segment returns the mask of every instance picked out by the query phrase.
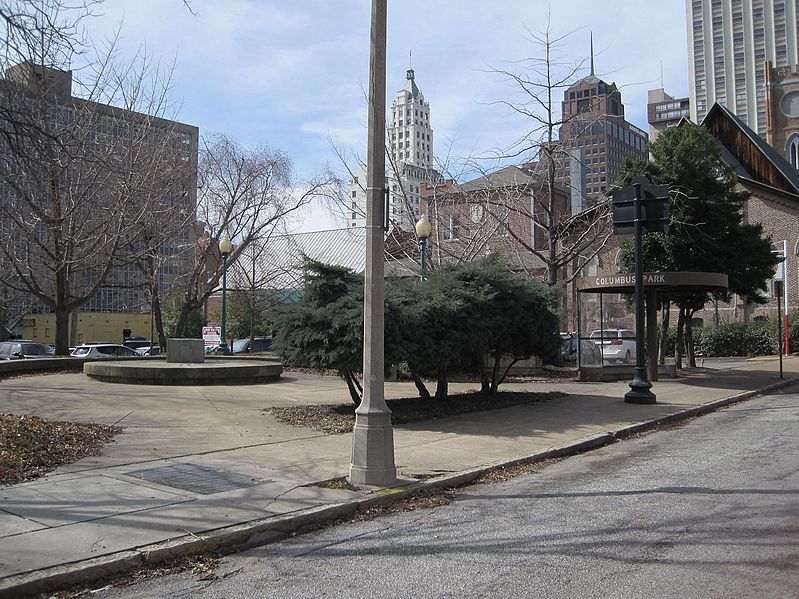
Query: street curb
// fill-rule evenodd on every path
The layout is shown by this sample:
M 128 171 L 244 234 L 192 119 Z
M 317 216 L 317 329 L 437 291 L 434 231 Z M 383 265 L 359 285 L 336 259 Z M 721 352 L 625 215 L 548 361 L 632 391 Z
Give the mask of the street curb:
M 724 407 L 780 390 L 799 383 L 799 379 L 787 379 L 777 383 L 704 404 L 665 416 L 640 422 L 535 453 L 397 487 L 377 490 L 368 496 L 344 502 L 300 510 L 296 512 L 254 520 L 196 534 L 185 535 L 169 540 L 124 550 L 101 557 L 64 564 L 0 579 L 0 598 L 19 598 L 62 589 L 112 576 L 121 575 L 140 567 L 162 563 L 213 551 L 224 555 L 271 543 L 355 515 L 359 510 L 400 500 L 423 490 L 448 489 L 464 486 L 497 469 L 538 462 L 549 459 L 574 455 L 594 450 L 658 427 L 709 413 Z
M 683 410 L 679 412 L 658 418 L 644 421 L 618 429 L 612 433 L 617 439 L 622 440 L 638 433 L 667 424 L 677 422 L 709 413 L 730 405 L 749 400 L 757 396 L 772 393 L 799 383 L 799 379 L 786 379 L 759 389 L 744 392 L 725 398 Z

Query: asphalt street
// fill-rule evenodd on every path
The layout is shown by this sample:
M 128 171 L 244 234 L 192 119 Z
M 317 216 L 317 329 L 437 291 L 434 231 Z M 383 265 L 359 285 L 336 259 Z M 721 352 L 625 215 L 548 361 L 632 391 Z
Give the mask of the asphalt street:
M 457 492 L 455 501 L 449 506 L 383 517 L 369 522 L 343 525 L 222 559 L 213 576 L 179 574 L 95 592 L 93 597 L 194 597 L 355 598 L 410 597 L 799 597 L 799 393 L 783 393 L 746 402 L 684 424 L 561 461 L 504 483 L 468 487 Z

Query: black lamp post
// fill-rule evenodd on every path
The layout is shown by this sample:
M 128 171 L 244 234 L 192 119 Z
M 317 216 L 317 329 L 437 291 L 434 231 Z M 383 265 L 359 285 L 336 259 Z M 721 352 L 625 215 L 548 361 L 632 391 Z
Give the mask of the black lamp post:
M 432 226 L 426 215 L 422 215 L 418 222 L 416 223 L 415 228 L 419 242 L 421 258 L 421 279 L 424 280 L 426 272 L 426 262 L 427 242 L 432 230 Z
M 220 342 L 219 347 L 224 354 L 229 354 L 229 348 L 226 339 L 226 283 L 227 259 L 232 250 L 232 243 L 226 234 L 219 242 L 219 250 L 223 260 L 222 283 L 222 312 L 221 321 Z

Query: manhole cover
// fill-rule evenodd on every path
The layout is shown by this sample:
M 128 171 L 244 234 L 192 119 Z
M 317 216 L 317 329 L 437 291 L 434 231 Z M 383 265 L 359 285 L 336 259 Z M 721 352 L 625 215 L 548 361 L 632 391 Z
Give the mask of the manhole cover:
M 193 464 L 175 464 L 149 469 L 127 472 L 126 475 L 150 482 L 181 489 L 201 494 L 214 494 L 251 486 L 268 481 L 244 474 Z

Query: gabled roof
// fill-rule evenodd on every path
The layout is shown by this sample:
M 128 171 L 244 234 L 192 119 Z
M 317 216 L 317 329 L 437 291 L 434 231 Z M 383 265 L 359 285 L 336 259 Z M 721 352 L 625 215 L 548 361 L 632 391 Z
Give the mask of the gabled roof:
M 719 141 L 722 147 L 721 157 L 724 162 L 734 169 L 739 178 L 747 180 L 781 190 L 788 193 L 799 195 L 799 172 L 774 148 L 723 105 L 715 103 L 702 121 L 702 125 Z
M 460 184 L 456 184 L 446 191 L 448 194 L 469 193 L 477 191 L 485 191 L 495 189 L 509 188 L 531 186 L 536 187 L 540 187 L 542 183 L 541 178 L 531 171 L 517 166 L 507 166 L 496 171 L 482 175 L 470 181 Z M 556 188 L 565 194 L 565 192 L 561 187 Z

